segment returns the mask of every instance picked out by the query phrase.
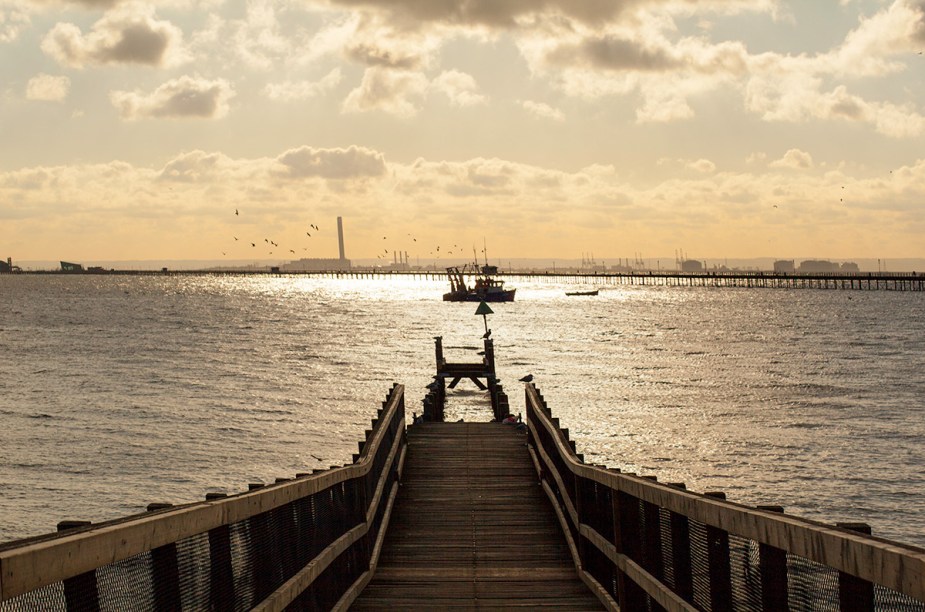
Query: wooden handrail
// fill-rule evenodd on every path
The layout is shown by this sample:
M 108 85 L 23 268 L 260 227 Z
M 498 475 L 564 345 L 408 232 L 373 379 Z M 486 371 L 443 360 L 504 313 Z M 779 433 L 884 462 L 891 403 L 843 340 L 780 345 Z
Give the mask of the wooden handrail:
M 538 440 L 538 427 L 546 431 L 555 449 L 540 449 L 539 456 L 554 451 L 559 455 L 567 468 L 577 477 L 591 480 L 618 492 L 622 492 L 644 501 L 729 533 L 777 548 L 904 594 L 925 602 L 925 549 L 864 535 L 818 522 L 758 509 L 697 494 L 642 478 L 583 464 L 550 419 L 543 401 L 533 384 L 527 384 L 526 391 L 528 422 L 534 440 Z M 562 494 L 569 499 L 568 513 L 575 517 L 573 493 L 562 489 Z M 544 468 L 556 472 L 555 463 L 544 460 Z M 580 530 L 591 529 L 586 524 L 579 524 Z M 557 474 L 554 479 L 561 484 L 563 479 Z
M 404 405 L 404 385 L 396 385 L 392 390 L 377 427 L 364 453 L 356 463 L 232 496 L 131 518 L 70 534 L 0 550 L 0 601 L 55 583 L 219 527 L 239 522 L 324 490 L 330 487 L 368 474 L 372 468 L 376 450 L 381 443 L 388 425 Z

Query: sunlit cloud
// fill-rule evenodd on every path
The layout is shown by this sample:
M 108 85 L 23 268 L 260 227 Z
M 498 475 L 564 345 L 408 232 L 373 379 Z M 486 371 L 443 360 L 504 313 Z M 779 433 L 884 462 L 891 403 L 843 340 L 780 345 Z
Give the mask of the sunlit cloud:
M 538 102 L 529 100 L 524 100 L 520 104 L 527 112 L 534 117 L 544 119 L 550 119 L 556 121 L 564 121 L 565 117 L 562 111 L 542 102 Z
M 45 37 L 41 46 L 43 51 L 63 65 L 78 68 L 91 64 L 138 64 L 160 67 L 174 66 L 189 59 L 182 47 L 182 33 L 180 29 L 168 21 L 156 19 L 154 7 L 140 4 L 131 4 L 112 10 L 95 23 L 89 33 L 84 34 L 78 26 L 70 23 L 57 23 Z
M 403 117 L 409 117 L 417 114 L 426 95 L 429 85 L 428 79 L 422 73 L 392 70 L 380 68 L 368 68 L 364 73 L 361 84 L 349 93 L 343 104 L 343 112 L 364 112 L 377 110 Z
M 165 83 L 149 94 L 140 92 L 114 91 L 109 95 L 113 104 L 119 111 L 122 118 L 128 120 L 147 118 L 187 118 L 218 119 L 224 117 L 229 111 L 228 101 L 236 94 L 231 85 L 223 79 L 209 80 L 198 77 L 184 76 Z
M 344 79 L 340 68 L 336 68 L 317 81 L 301 81 L 295 82 L 289 81 L 268 84 L 264 90 L 267 97 L 273 100 L 288 102 L 308 99 L 322 96 L 334 89 Z
M 769 167 L 776 168 L 787 168 L 799 170 L 805 170 L 813 167 L 813 160 L 811 155 L 804 151 L 797 149 L 789 149 L 782 158 L 770 162 Z
M 471 75 L 455 70 L 449 70 L 440 74 L 431 84 L 432 89 L 446 95 L 453 105 L 461 107 L 483 104 L 487 102 L 486 96 L 482 95 L 475 80 Z
M 39 74 L 29 80 L 26 87 L 26 98 L 30 100 L 61 102 L 67 98 L 70 87 L 70 79 L 66 76 L 56 76 L 45 74 Z
M 27 12 L 16 6 L 12 3 L 0 2 L 0 44 L 12 42 L 18 38 L 21 32 L 29 26 L 31 21 Z

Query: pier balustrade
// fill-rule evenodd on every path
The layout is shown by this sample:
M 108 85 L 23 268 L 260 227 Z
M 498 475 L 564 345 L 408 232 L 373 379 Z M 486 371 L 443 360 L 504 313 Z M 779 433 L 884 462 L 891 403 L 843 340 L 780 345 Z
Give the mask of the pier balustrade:
M 41 610 L 165 610 L 194 609 L 231 610 L 326 610 L 346 608 L 366 583 L 375 567 L 389 513 L 396 495 L 405 449 L 405 417 L 404 386 L 394 385 L 351 464 L 280 481 L 233 496 L 209 495 L 207 501 L 175 507 L 156 503 L 148 513 L 96 525 L 65 523 L 60 533 L 0 545 L 0 611 Z
M 568 433 L 552 415 L 540 392 L 530 383 L 525 389 L 530 452 L 543 486 L 556 509 L 580 576 L 614 610 L 704 610 L 708 611 L 793 610 L 925 610 L 925 550 L 869 536 L 867 525 L 844 524 L 833 526 L 785 515 L 780 507 L 750 507 L 726 501 L 722 493 L 698 494 L 686 491 L 682 484 L 664 484 L 652 479 L 584 463 Z

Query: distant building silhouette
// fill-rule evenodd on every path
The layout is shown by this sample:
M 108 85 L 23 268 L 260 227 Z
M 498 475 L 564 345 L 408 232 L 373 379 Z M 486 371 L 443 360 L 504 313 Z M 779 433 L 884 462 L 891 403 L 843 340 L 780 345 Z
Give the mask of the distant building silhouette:
M 773 269 L 775 273 L 795 273 L 795 260 L 779 260 L 774 262 Z
M 857 264 L 853 262 L 845 262 L 841 264 L 825 260 L 807 260 L 802 262 L 799 267 L 799 271 L 805 273 L 822 273 L 845 272 L 858 272 L 859 268 Z
M 704 266 L 702 262 L 697 260 L 692 260 L 688 259 L 681 262 L 681 272 L 701 272 L 704 270 Z
M 60 261 L 61 271 L 64 272 L 82 272 L 85 270 L 81 264 L 68 262 L 64 261 Z

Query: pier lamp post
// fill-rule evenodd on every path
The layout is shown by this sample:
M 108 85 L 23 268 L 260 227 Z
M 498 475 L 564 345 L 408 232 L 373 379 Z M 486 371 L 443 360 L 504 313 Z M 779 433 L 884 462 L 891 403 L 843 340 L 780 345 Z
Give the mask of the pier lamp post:
M 493 312 L 485 301 L 481 301 L 475 313 L 477 315 L 482 315 L 484 323 L 485 329 L 485 337 L 488 337 L 489 330 L 487 326 L 487 314 L 493 314 Z

